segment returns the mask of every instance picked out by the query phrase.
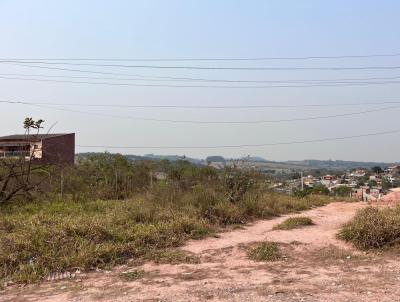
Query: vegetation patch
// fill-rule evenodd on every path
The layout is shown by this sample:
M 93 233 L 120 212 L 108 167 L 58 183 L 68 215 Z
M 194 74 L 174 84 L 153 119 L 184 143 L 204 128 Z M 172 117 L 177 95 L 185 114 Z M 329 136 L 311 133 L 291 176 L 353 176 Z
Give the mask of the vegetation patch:
M 147 258 L 148 259 L 160 264 L 169 264 L 190 263 L 200 263 L 200 258 L 194 255 L 184 251 L 175 249 L 176 250 L 171 250 L 157 251 L 148 255 Z
M 46 170 L 46 179 L 39 178 L 39 184 L 29 194 L 29 199 L 24 195 L 16 195 L 11 199 L 0 203 L 0 282 L 30 283 L 39 281 L 56 272 L 68 272 L 78 268 L 86 271 L 98 268 L 107 268 L 130 261 L 135 263 L 148 259 L 162 263 L 196 262 L 195 258 L 174 250 L 189 239 L 200 239 L 214 234 L 223 227 L 247 223 L 257 219 L 265 219 L 324 205 L 336 200 L 329 197 L 314 194 L 301 198 L 280 194 L 269 190 L 263 175 L 256 172 L 228 168 L 221 171 L 207 167 L 196 166 L 185 161 L 133 162 L 121 155 L 105 153 L 101 154 L 90 154 L 78 159 L 76 165 L 64 169 L 62 175 L 56 166 Z M 0 187 L 5 172 L 12 177 L 9 170 L 2 168 L 0 172 Z M 7 185 L 11 191 L 19 182 L 15 179 Z M 161 172 L 166 175 L 164 179 L 154 178 Z
M 314 225 L 314 223 L 311 218 L 307 217 L 291 217 L 289 218 L 288 218 L 284 221 L 282 223 L 278 224 L 273 227 L 274 230 L 289 230 L 303 227 L 305 226 L 309 226 Z
M 125 281 L 135 281 L 143 277 L 145 273 L 143 270 L 135 270 L 133 271 L 125 272 L 120 274 L 120 277 Z
M 311 196 L 300 199 L 267 191 L 261 188 L 253 189 L 245 194 L 242 201 L 235 203 L 226 201 L 224 192 L 202 185 L 193 190 L 182 190 L 173 184 L 157 185 L 152 190 L 152 194 L 140 194 L 125 200 L 72 200 L 55 198 L 49 201 L 37 200 L 29 202 L 14 202 L 0 206 L 0 280 L 21 283 L 29 283 L 39 281 L 54 272 L 65 271 L 78 267 L 84 270 L 108 267 L 125 262 L 129 259 L 137 260 L 149 258 L 152 253 L 154 261 L 181 261 L 187 257 L 163 251 L 180 246 L 188 239 L 199 239 L 214 234 L 221 227 L 232 224 L 249 222 L 255 219 L 272 217 L 327 204 L 331 200 L 317 196 Z
M 399 207 L 379 209 L 374 207 L 370 207 L 359 210 L 353 220 L 347 224 L 343 226 L 338 235 L 338 238 L 352 243 L 357 247 L 364 250 L 381 248 L 394 246 L 400 243 L 400 206 Z
M 248 250 L 247 254 L 249 259 L 256 261 L 275 261 L 280 259 L 281 255 L 278 244 L 275 242 L 262 242 L 253 247 Z

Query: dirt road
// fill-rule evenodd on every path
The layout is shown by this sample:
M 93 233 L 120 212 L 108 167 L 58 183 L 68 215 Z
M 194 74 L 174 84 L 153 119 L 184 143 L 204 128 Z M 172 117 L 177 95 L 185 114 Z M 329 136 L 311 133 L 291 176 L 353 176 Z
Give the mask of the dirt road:
M 316 225 L 289 231 L 272 230 L 273 226 L 287 217 L 281 217 L 276 219 L 260 221 L 240 229 L 219 234 L 218 238 L 209 238 L 204 240 L 188 242 L 182 249 L 193 254 L 199 259 L 199 263 L 163 264 L 146 263 L 140 267 L 121 266 L 110 271 L 103 271 L 79 275 L 76 279 L 20 288 L 12 287 L 1 293 L 0 301 L 134 301 L 367 301 L 400 301 L 400 269 L 399 256 L 391 254 L 368 254 L 357 251 L 334 238 L 341 225 L 351 219 L 357 210 L 364 206 L 359 203 L 333 203 L 326 206 L 308 211 L 301 214 L 287 216 L 309 216 Z M 249 260 L 246 255 L 246 246 L 265 240 L 278 242 L 284 257 L 278 261 L 262 263 Z M 139 280 L 129 281 L 121 279 L 121 273 L 139 269 L 145 272 Z

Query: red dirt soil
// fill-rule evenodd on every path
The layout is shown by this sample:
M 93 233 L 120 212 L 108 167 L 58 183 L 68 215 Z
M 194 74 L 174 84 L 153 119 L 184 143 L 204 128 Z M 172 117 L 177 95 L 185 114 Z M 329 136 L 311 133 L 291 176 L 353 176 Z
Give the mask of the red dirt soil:
M 78 279 L 56 282 L 46 282 L 39 285 L 21 288 L 12 286 L 0 293 L 0 301 L 122 301 L 313 301 L 400 301 L 400 265 L 398 255 L 385 253 L 380 254 L 359 252 L 335 237 L 341 226 L 352 218 L 358 209 L 365 207 L 363 203 L 334 203 L 299 214 L 285 216 L 270 220 L 262 220 L 241 229 L 220 233 L 218 237 L 188 242 L 182 249 L 200 258 L 199 263 L 163 264 L 147 263 L 138 267 L 121 266 L 109 271 L 102 271 L 79 275 Z M 269 262 L 255 262 L 247 258 L 246 248 L 254 243 L 264 241 L 278 241 L 283 256 L 279 261 Z M 293 230 L 272 230 L 273 226 L 289 217 L 306 216 L 312 219 L 315 225 Z M 144 270 L 143 278 L 133 281 L 127 281 L 121 278 L 121 273 L 135 270 Z

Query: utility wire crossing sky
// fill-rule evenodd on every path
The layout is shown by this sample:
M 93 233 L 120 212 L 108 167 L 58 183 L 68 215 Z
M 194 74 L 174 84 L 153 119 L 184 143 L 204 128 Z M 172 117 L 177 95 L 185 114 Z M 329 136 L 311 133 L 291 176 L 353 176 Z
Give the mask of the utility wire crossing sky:
M 187 2 L 175 1 L 147 3 L 122 1 L 117 5 L 104 1 L 60 1 L 55 4 L 39 0 L 34 3 L 0 2 L 0 29 L 14 24 L 13 31 L 2 31 L 3 47 L 0 54 L 0 134 L 19 133 L 21 121 L 27 116 L 45 119 L 48 125 L 56 123 L 55 132 L 77 132 L 78 152 L 89 148 L 99 152 L 107 148 L 122 152 L 131 146 L 148 153 L 157 148 L 179 153 L 182 148 L 189 148 L 191 156 L 203 157 L 209 155 L 204 149 L 211 148 L 216 153 L 227 156 L 241 156 L 248 152 L 270 159 L 336 158 L 341 159 L 397 161 L 400 148 L 398 116 L 400 87 L 400 42 L 394 28 L 400 27 L 396 13 L 400 8 L 398 1 L 386 1 L 384 6 L 373 1 L 339 1 L 324 3 L 314 0 L 303 3 L 295 1 L 254 1 L 252 5 L 221 1 Z M 88 107 L 92 110 L 78 110 L 73 107 Z M 126 70 L 141 70 L 137 74 Z M 29 72 L 40 69 L 40 73 Z

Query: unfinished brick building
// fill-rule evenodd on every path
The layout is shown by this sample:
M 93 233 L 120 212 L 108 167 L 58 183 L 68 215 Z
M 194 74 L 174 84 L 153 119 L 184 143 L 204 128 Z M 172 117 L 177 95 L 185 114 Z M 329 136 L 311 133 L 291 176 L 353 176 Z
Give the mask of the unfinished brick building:
M 75 156 L 75 133 L 68 133 L 66 134 L 50 134 L 28 135 L 13 135 L 0 137 L 0 158 L 24 157 L 28 160 L 31 156 L 34 162 L 46 164 L 73 165 Z

